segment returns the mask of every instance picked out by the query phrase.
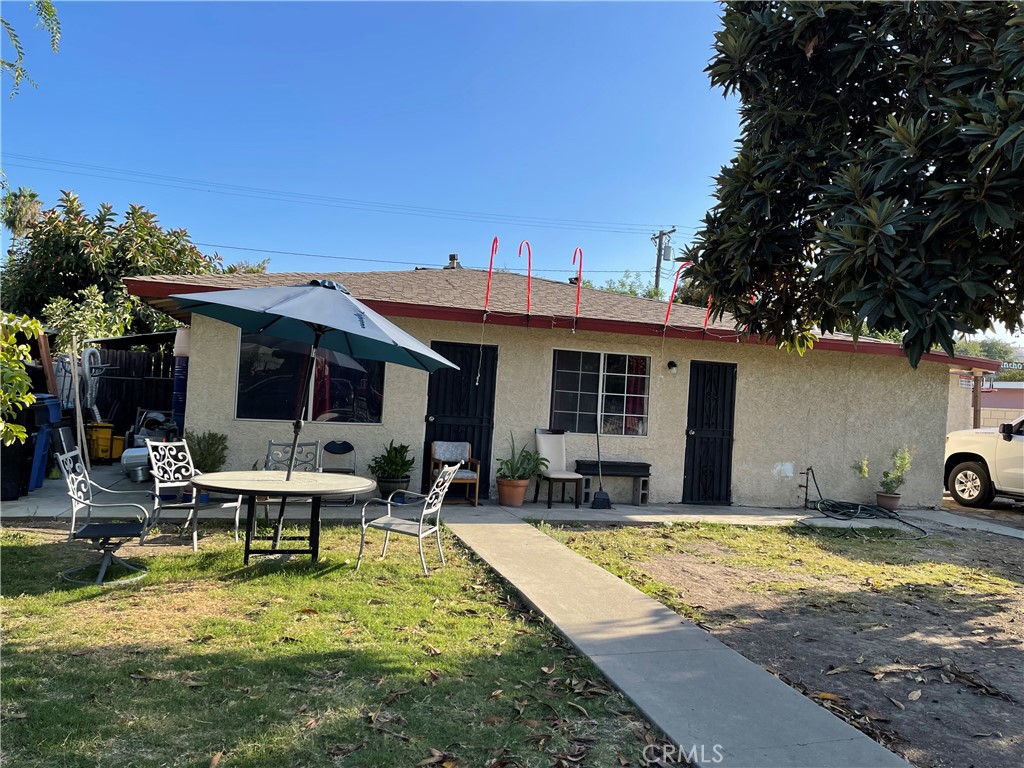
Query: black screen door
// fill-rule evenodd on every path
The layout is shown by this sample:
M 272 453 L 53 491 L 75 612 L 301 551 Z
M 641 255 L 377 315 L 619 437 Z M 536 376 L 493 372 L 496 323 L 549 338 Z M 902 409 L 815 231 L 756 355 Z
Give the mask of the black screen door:
M 690 369 L 682 503 L 731 504 L 731 466 L 735 404 L 736 364 L 691 361 Z
M 423 492 L 427 490 L 431 482 L 429 462 L 431 443 L 436 440 L 470 442 L 473 457 L 480 460 L 480 498 L 487 498 L 490 479 L 498 350 L 496 346 L 434 341 L 431 348 L 459 366 L 460 370 L 442 369 L 429 375 L 423 470 Z

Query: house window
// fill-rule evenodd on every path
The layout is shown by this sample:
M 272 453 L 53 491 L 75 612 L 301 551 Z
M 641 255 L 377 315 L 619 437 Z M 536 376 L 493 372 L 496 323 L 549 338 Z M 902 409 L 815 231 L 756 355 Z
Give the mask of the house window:
M 552 428 L 581 433 L 596 433 L 600 421 L 602 434 L 646 436 L 650 386 L 650 358 L 646 356 L 562 350 L 554 350 L 552 398 L 550 423 Z
M 240 348 L 236 418 L 294 421 L 296 405 L 301 394 L 302 379 L 309 359 L 308 346 L 258 334 L 242 334 Z M 309 398 L 309 408 L 304 416 L 308 420 L 340 422 L 381 423 L 383 400 L 385 363 L 377 361 L 355 360 L 322 349 L 318 351 Z

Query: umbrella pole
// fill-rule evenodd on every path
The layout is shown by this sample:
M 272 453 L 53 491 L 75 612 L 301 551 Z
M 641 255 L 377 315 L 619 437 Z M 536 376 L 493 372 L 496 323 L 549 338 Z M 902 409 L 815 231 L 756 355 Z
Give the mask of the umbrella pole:
M 314 371 L 317 348 L 322 334 L 318 331 L 311 346 L 309 359 L 303 378 L 302 395 L 298 400 L 296 411 L 296 416 L 293 426 L 294 432 L 289 465 L 286 477 L 286 482 L 291 480 L 296 460 L 297 447 L 303 424 L 303 416 L 308 405 L 310 381 Z M 280 542 L 287 499 L 282 497 L 280 503 L 279 513 L 274 535 L 272 548 L 277 549 Z
M 314 372 L 317 348 L 322 334 L 318 330 L 311 345 L 309 357 L 303 380 L 302 393 L 297 405 L 295 419 L 293 426 L 294 432 L 292 448 L 286 481 L 291 480 L 296 460 L 296 452 L 300 434 L 303 426 L 303 417 L 308 405 L 310 382 Z

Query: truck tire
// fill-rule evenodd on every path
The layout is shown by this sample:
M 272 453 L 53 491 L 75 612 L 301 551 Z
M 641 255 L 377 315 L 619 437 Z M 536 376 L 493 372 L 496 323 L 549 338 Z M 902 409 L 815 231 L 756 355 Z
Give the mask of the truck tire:
M 958 504 L 968 507 L 984 507 L 991 503 L 995 494 L 986 467 L 978 462 L 964 462 L 954 467 L 947 480 L 947 486 L 952 497 Z

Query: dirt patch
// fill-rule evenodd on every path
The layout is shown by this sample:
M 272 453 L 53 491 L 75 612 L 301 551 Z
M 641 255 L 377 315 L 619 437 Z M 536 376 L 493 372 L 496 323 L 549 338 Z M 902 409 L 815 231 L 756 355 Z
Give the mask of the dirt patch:
M 808 572 L 795 563 L 793 568 L 765 571 L 722 563 L 719 552 L 671 553 L 634 566 L 654 579 L 679 589 L 684 603 L 703 612 L 706 628 L 732 648 L 776 674 L 920 766 L 1016 768 L 1024 751 L 1024 554 L 1023 542 L 992 534 L 956 530 L 930 523 L 931 538 L 905 544 L 910 558 L 926 567 L 948 563 L 969 567 L 1017 585 L 988 592 L 953 582 L 928 585 L 859 582 L 838 573 Z

